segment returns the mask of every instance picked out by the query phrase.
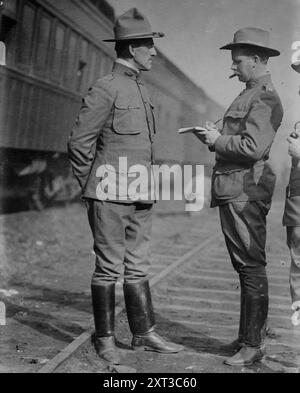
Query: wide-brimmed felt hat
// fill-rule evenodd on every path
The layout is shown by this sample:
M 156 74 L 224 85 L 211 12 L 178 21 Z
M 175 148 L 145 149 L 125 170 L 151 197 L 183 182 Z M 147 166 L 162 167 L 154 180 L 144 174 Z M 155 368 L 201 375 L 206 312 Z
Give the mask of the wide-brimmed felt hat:
M 108 39 L 102 40 L 106 42 L 111 42 L 128 40 L 150 38 L 162 38 L 165 34 L 161 32 L 153 32 L 149 20 L 136 8 L 132 8 L 117 18 L 114 28 L 114 33 L 115 37 L 112 39 Z
M 267 31 L 259 28 L 251 27 L 243 28 L 235 32 L 234 37 L 232 42 L 220 48 L 221 49 L 226 49 L 231 50 L 238 47 L 249 46 L 257 47 L 261 49 L 265 52 L 267 56 L 272 57 L 279 56 L 280 52 L 275 49 L 270 47 L 270 33 Z
M 300 61 L 294 63 L 292 63 L 291 66 L 296 72 L 300 73 Z

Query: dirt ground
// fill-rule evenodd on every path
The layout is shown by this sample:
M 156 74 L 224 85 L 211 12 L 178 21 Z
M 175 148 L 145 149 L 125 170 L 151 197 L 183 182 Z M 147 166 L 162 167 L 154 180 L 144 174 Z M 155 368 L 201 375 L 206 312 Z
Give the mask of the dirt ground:
M 184 345 L 185 351 L 175 355 L 164 355 L 151 352 L 135 352 L 130 349 L 131 334 L 128 328 L 127 316 L 123 311 L 118 318 L 116 335 L 123 358 L 121 367 L 109 367 L 97 357 L 90 340 L 83 345 L 64 363 L 56 369 L 55 373 L 110 373 L 189 374 L 218 373 L 233 374 L 299 373 L 300 365 L 299 329 L 292 327 L 290 322 L 288 278 L 288 253 L 285 246 L 284 229 L 277 223 L 282 210 L 281 203 L 275 203 L 269 217 L 269 234 L 267 248 L 269 257 L 270 289 L 270 312 L 269 331 L 266 339 L 267 355 L 264 360 L 249 367 L 229 367 L 223 364 L 224 359 L 233 354 L 223 347 L 237 336 L 239 301 L 239 288 L 237 280 L 229 281 L 234 275 L 228 259 L 218 224 L 218 217 L 211 215 L 197 220 L 191 232 L 200 240 L 204 229 L 201 223 L 206 218 L 206 231 L 216 238 L 215 243 L 189 259 L 183 268 L 163 280 L 154 287 L 152 292 L 156 311 L 157 331 L 173 341 Z M 178 242 L 183 245 L 187 240 L 182 235 Z M 214 280 L 207 281 L 209 273 Z M 229 298 L 225 292 L 234 292 Z M 280 296 L 280 301 L 272 296 Z
M 78 336 L 91 326 L 90 278 L 94 267 L 94 256 L 92 252 L 92 237 L 87 223 L 85 207 L 80 203 L 67 206 L 54 207 L 41 212 L 24 212 L 0 216 L 0 255 L 1 259 L 0 298 L 6 305 L 6 326 L 0 326 L 0 373 L 32 373 L 37 371 Z M 71 358 L 57 369 L 56 373 L 218 373 L 272 373 L 299 372 L 297 353 L 280 346 L 269 352 L 269 358 L 263 363 L 247 369 L 234 369 L 223 366 L 223 359 L 229 354 L 222 352 L 221 346 L 236 336 L 235 330 L 229 335 L 220 330 L 221 340 L 212 338 L 212 333 L 209 329 L 204 333 L 203 328 L 187 328 L 184 324 L 171 322 L 164 312 L 158 307 L 156 313 L 158 332 L 163 335 L 167 332 L 171 340 L 183 342 L 187 348 L 183 353 L 170 356 L 154 353 L 136 353 L 129 348 L 131 338 L 125 313 L 119 315 L 117 323 L 117 337 L 121 338 L 121 346 L 124 362 L 118 369 L 110 368 L 97 358 L 90 341 L 79 348 Z M 217 211 L 205 208 L 202 212 L 191 215 L 183 214 L 182 204 L 157 205 L 154 217 L 152 247 L 153 251 L 165 238 L 166 248 L 171 260 L 176 251 L 171 249 L 170 244 L 181 244 L 188 240 L 190 230 L 194 235 L 190 239 L 190 246 L 196 246 L 201 240 L 201 236 L 214 236 L 217 240 L 214 247 L 205 254 L 201 254 L 201 260 L 208 260 L 209 252 L 224 253 L 224 242 L 220 231 Z M 275 269 L 282 269 L 284 283 L 289 259 L 285 243 L 285 234 L 280 222 L 281 203 L 274 205 L 269 216 L 270 228 L 266 252 L 273 256 L 272 265 Z M 153 289 L 154 303 L 159 306 L 166 289 L 162 283 Z M 225 324 L 237 326 L 237 317 L 233 316 L 227 319 L 219 315 L 215 322 L 221 326 Z M 187 319 L 194 320 L 196 315 L 182 312 Z M 164 298 L 172 305 L 173 293 Z M 229 275 L 232 269 L 227 260 Z M 293 339 L 300 342 L 297 334 Z M 211 320 L 213 313 L 207 316 Z M 289 291 L 286 285 L 285 292 Z
M 67 206 L 58 206 L 40 212 L 30 211 L 0 216 L 0 299 L 6 306 L 6 326 L 0 326 L 0 372 L 35 372 L 58 352 L 88 328 L 91 322 L 90 280 L 94 267 L 94 256 L 92 252 L 92 238 L 86 215 L 85 205 L 81 204 L 74 204 Z M 176 202 L 171 206 L 161 203 L 156 209 L 153 222 L 153 246 L 163 238 L 171 237 L 191 222 L 191 217 L 183 213 L 182 202 Z M 172 215 L 175 210 L 181 214 Z

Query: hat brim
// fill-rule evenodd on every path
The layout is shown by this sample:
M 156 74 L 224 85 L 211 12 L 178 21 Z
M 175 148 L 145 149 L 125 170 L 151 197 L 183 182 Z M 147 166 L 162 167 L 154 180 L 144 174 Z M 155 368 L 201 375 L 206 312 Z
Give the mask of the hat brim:
M 300 62 L 295 63 L 291 64 L 292 69 L 299 73 L 300 73 Z
M 155 38 L 161 38 L 165 36 L 165 34 L 161 32 L 155 32 L 147 34 L 130 35 L 119 38 L 109 39 L 102 40 L 105 42 L 109 42 L 124 41 L 132 40 L 136 39 Z
M 222 50 L 232 50 L 239 47 L 254 47 L 259 48 L 266 52 L 266 55 L 270 57 L 280 56 L 280 52 L 278 50 L 271 48 L 253 44 L 249 43 L 244 43 L 240 42 L 242 43 L 230 43 L 220 48 Z

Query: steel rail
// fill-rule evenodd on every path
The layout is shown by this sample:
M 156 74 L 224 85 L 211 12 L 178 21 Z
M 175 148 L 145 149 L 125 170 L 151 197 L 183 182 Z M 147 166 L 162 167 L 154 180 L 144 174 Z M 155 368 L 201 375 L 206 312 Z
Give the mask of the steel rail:
M 89 324 L 91 326 L 83 333 L 75 339 L 50 360 L 41 368 L 36 373 L 52 373 L 75 352 L 79 347 L 87 342 L 91 337 L 94 331 L 93 319 L 92 317 Z M 215 237 L 210 237 L 203 241 L 201 245 L 194 247 L 189 251 L 182 256 L 177 259 L 171 264 L 161 271 L 153 276 L 149 281 L 151 286 L 152 287 L 156 285 L 164 278 L 171 273 L 178 273 L 179 267 L 182 267 L 183 263 L 188 264 L 188 262 L 195 254 L 204 249 L 208 249 L 215 246 Z M 122 312 L 124 308 L 122 299 L 116 306 L 115 315 L 118 316 Z M 183 245 L 183 247 L 187 247 Z

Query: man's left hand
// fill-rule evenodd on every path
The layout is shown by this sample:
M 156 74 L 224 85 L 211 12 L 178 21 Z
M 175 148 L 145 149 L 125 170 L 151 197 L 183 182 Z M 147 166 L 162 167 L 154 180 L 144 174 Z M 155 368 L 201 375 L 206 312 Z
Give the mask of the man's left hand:
M 195 131 L 195 134 L 198 134 L 199 140 L 200 138 L 202 142 L 209 146 L 213 146 L 220 135 L 220 133 L 218 129 L 214 123 L 210 122 L 206 122 L 205 126 L 207 130 L 208 131 Z
M 300 159 L 300 138 L 295 139 L 295 138 L 290 137 L 287 139 L 289 143 L 288 150 L 289 155 L 296 159 Z

